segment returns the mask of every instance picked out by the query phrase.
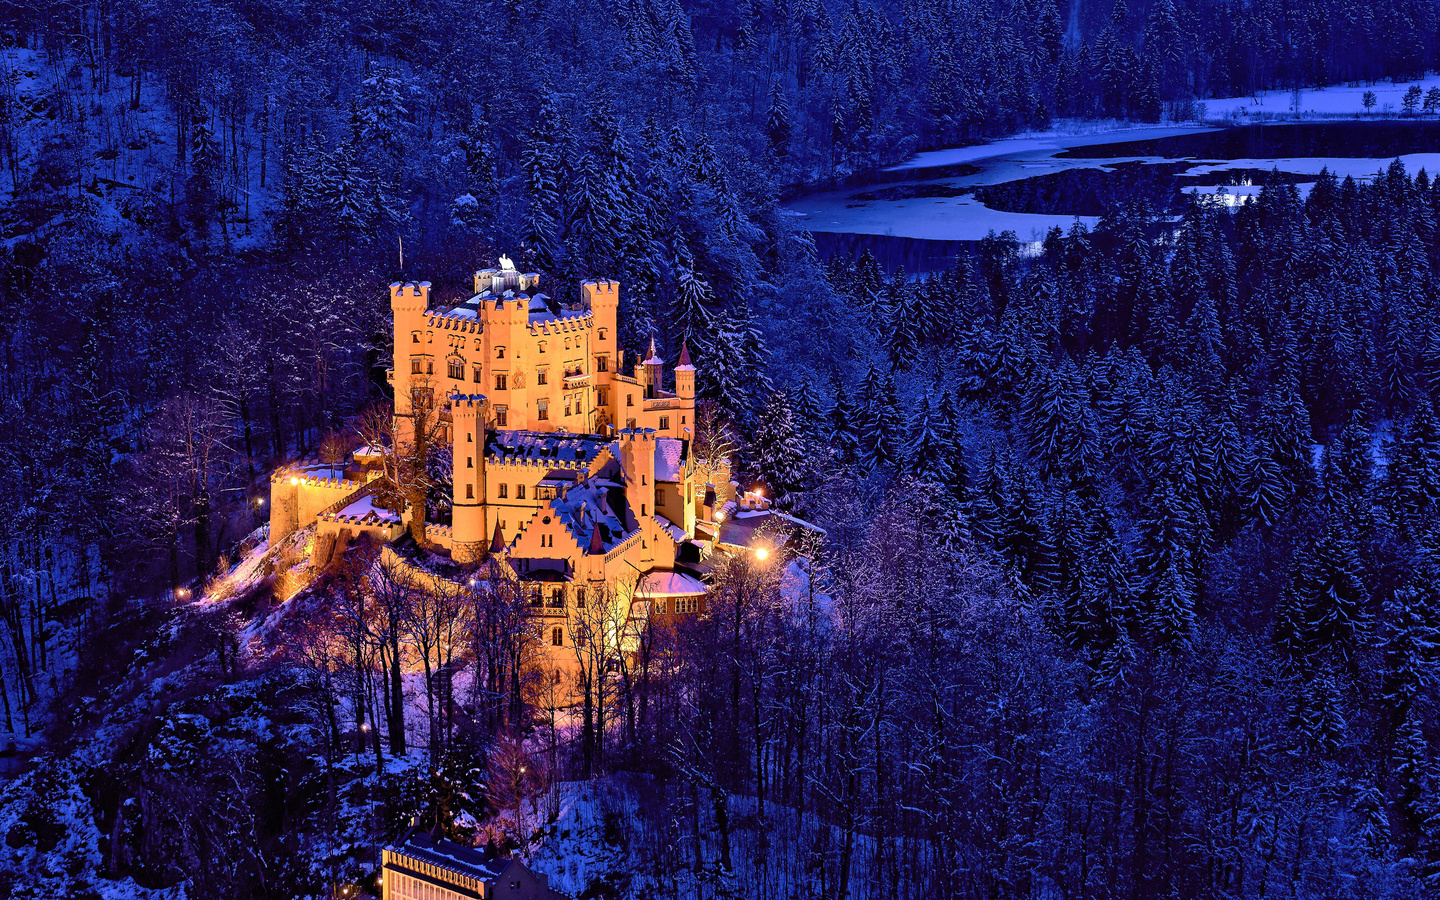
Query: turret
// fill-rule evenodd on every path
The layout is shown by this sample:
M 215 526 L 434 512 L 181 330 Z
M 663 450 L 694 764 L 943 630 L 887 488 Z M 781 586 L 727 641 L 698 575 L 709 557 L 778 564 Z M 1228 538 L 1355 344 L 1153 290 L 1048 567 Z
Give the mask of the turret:
M 675 393 L 680 400 L 693 402 L 696 395 L 695 383 L 696 369 L 692 364 L 688 348 L 688 341 L 683 341 L 677 366 L 674 371 L 675 381 Z
M 482 395 L 456 395 L 451 396 L 453 447 L 452 509 L 453 559 L 461 563 L 477 561 L 483 554 L 485 538 L 486 475 L 484 445 L 485 440 L 486 400 Z
M 394 440 L 398 447 L 413 443 L 413 423 L 409 420 L 411 405 L 412 360 L 434 354 L 426 336 L 425 315 L 428 308 L 430 281 L 405 283 L 395 282 L 390 286 L 393 321 L 393 359 L 392 380 L 395 402 Z
M 663 362 L 658 353 L 653 335 L 652 335 L 647 357 L 642 364 L 642 370 L 636 372 L 643 387 L 645 397 L 652 399 L 660 393 L 663 386 L 663 376 L 662 372 Z

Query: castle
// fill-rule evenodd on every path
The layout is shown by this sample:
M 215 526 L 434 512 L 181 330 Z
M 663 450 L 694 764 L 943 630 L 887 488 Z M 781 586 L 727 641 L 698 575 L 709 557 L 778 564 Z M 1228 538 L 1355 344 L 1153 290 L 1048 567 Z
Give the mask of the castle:
M 574 640 L 574 617 L 590 599 L 615 594 L 622 603 L 644 602 L 646 614 L 681 615 L 703 610 L 705 558 L 718 550 L 754 552 L 761 560 L 805 523 L 772 510 L 761 492 L 739 493 L 731 482 L 729 460 L 696 458 L 696 371 L 684 346 L 673 372 L 673 390 L 665 390 L 664 365 L 653 347 L 628 376 L 616 335 L 619 284 L 607 281 L 586 282 L 580 302 L 567 307 L 540 292 L 540 275 L 519 272 L 502 256 L 498 267 L 476 273 L 473 297 L 452 307 L 431 308 L 429 282 L 391 284 L 395 352 L 390 376 L 395 398 L 393 444 L 401 456 L 429 435 L 450 454 L 450 524 L 426 524 L 426 542 L 461 565 L 489 562 L 525 585 L 549 646 L 566 647 Z M 275 472 L 271 482 L 271 547 L 312 524 L 316 529 L 310 556 L 318 567 L 361 533 L 388 544 L 402 537 L 416 509 L 386 509 L 375 496 L 386 448 L 364 447 L 346 464 L 305 463 Z

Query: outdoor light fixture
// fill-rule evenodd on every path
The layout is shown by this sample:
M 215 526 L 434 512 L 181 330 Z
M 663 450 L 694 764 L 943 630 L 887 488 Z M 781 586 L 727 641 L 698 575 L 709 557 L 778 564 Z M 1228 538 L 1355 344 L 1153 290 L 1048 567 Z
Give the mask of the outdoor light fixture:
M 300 483 L 298 477 L 291 476 L 290 481 L 291 486 L 296 486 Z
M 764 561 L 769 556 L 769 552 L 765 547 L 756 548 L 755 554 L 758 560 Z

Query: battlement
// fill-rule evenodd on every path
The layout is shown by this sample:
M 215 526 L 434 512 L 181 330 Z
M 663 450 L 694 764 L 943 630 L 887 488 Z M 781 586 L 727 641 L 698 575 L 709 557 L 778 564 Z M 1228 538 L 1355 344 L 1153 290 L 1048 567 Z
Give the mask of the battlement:
M 357 490 L 367 486 L 367 482 L 346 478 L 342 476 L 324 476 L 301 472 L 296 470 L 281 468 L 272 473 L 270 479 L 271 484 L 288 483 L 293 486 L 322 487 L 320 488 Z
M 488 402 L 486 395 L 480 394 L 461 394 L 457 392 L 449 396 L 452 412 L 461 411 L 479 411 L 484 410 Z
M 428 280 L 420 282 L 395 282 L 390 285 L 392 307 L 403 305 L 419 306 L 422 310 L 428 306 L 431 284 Z
M 656 435 L 655 429 L 645 428 L 639 428 L 631 429 L 627 428 L 618 430 L 615 435 L 617 440 L 634 442 L 634 441 L 647 442 L 654 440 Z

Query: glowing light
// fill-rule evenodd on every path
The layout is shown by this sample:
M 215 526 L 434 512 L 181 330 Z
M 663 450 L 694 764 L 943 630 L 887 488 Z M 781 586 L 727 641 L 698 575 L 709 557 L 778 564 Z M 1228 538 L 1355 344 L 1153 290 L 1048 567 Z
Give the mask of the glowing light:
M 298 477 L 291 476 L 290 481 L 290 485 L 295 486 L 299 484 L 299 480 Z
M 768 558 L 769 552 L 765 547 L 756 548 L 755 554 L 757 559 L 763 561 Z

